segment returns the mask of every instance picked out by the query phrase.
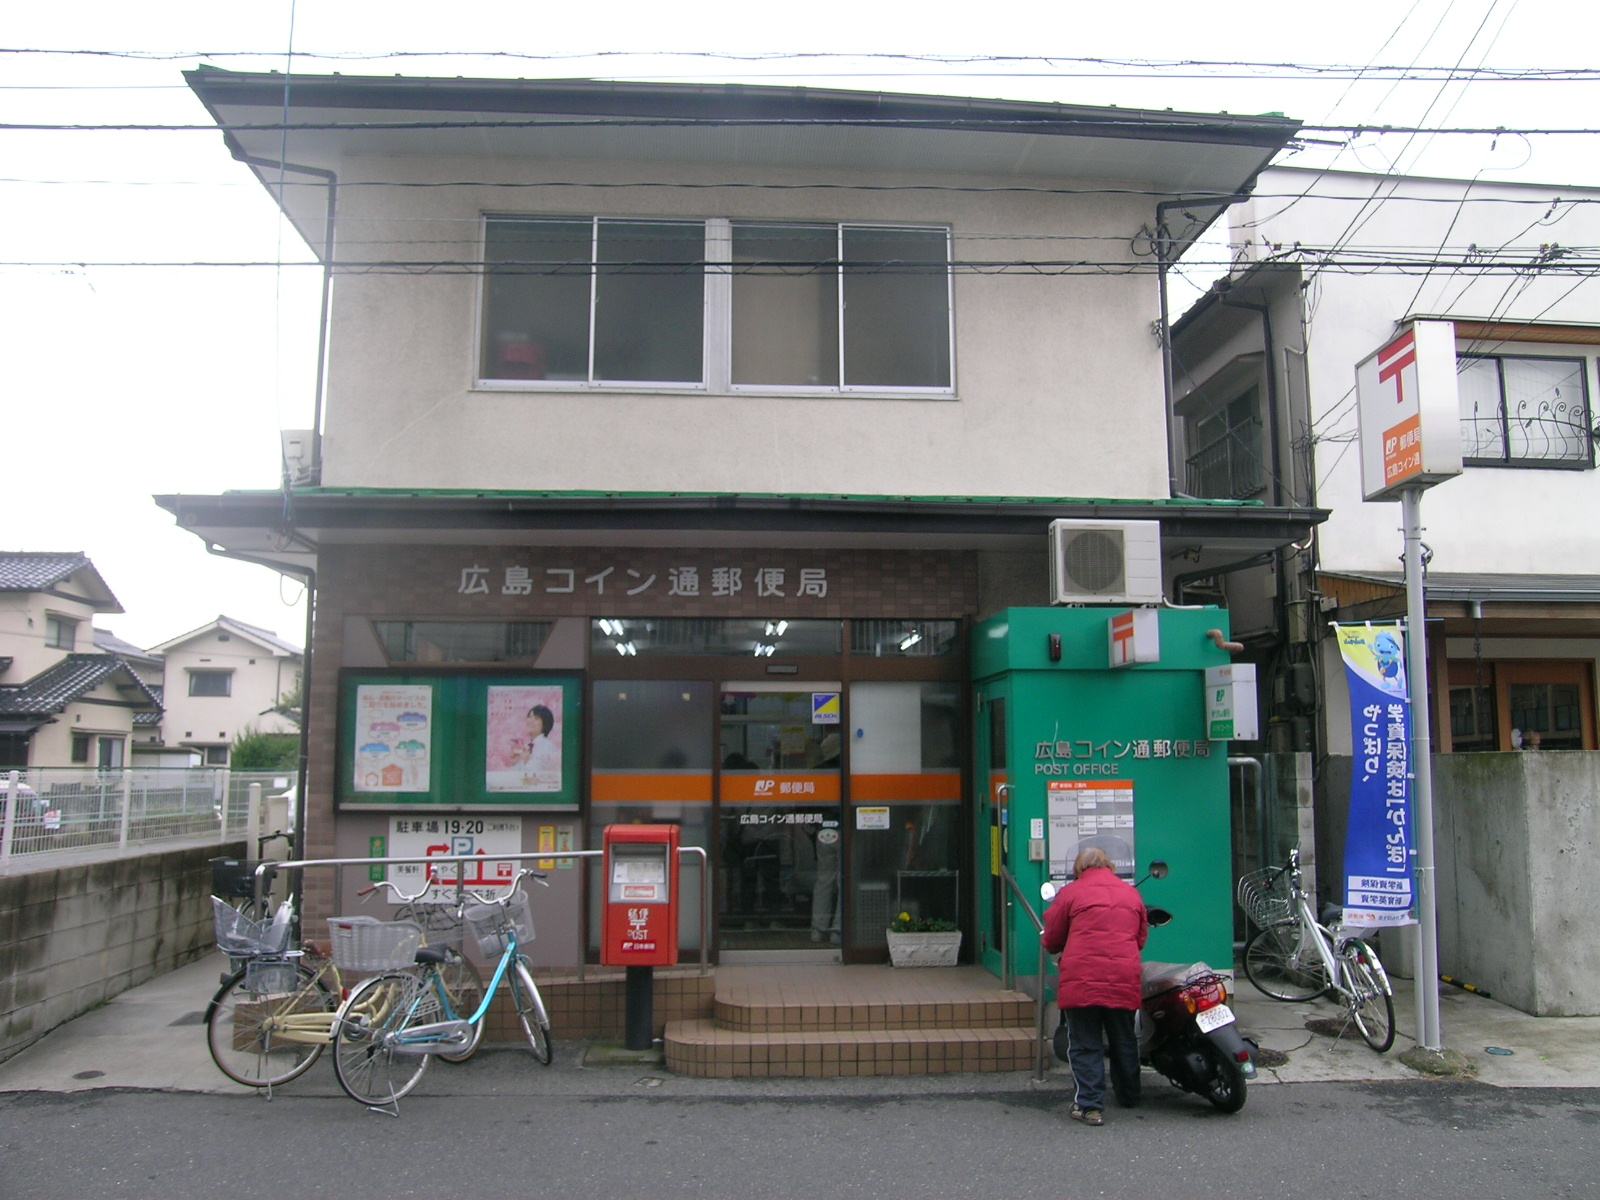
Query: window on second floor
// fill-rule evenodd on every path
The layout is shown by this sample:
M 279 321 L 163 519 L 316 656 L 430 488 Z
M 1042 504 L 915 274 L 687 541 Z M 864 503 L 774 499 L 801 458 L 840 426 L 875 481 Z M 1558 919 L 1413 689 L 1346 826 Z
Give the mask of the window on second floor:
M 74 650 L 78 621 L 56 616 L 47 616 L 45 623 L 45 645 L 50 648 L 60 649 L 69 651 Z
M 1497 355 L 1489 356 L 1461 355 L 1457 367 L 1462 426 L 1462 452 L 1465 463 L 1476 466 L 1513 465 L 1580 468 L 1593 466 L 1593 438 L 1586 382 L 1586 359 Z
M 188 695 L 199 697 L 227 697 L 231 695 L 231 686 L 232 672 L 225 670 L 190 670 Z
M 662 385 L 836 392 L 851 390 L 948 390 L 952 387 L 949 230 L 839 224 L 553 218 L 488 218 L 485 235 L 486 276 L 480 374 L 483 381 L 531 381 L 584 386 Z
M 1204 416 L 1190 420 L 1191 444 L 1195 449 L 1187 461 L 1187 491 L 1191 496 L 1214 499 L 1241 499 L 1253 495 L 1265 486 L 1266 476 L 1263 459 L 1263 430 L 1258 388 L 1252 388 Z

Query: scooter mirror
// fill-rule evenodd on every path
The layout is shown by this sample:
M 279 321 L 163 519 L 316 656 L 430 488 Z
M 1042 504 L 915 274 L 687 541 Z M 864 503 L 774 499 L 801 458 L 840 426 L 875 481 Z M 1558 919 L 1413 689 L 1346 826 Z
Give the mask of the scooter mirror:
M 1149 876 L 1159 880 L 1165 878 L 1169 873 L 1169 865 L 1164 861 L 1157 860 L 1150 862 L 1148 870 Z
M 1148 908 L 1147 913 L 1148 923 L 1154 927 L 1165 926 L 1173 921 L 1173 913 L 1160 908 Z
M 1041 898 L 1047 902 L 1051 901 L 1060 889 L 1057 883 L 1051 880 L 1047 880 L 1041 884 L 1040 891 Z

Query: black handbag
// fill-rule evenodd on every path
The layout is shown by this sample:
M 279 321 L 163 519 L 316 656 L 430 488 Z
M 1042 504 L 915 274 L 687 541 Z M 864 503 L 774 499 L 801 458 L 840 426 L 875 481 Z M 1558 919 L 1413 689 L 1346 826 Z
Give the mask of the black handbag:
M 1060 1010 L 1060 1020 L 1057 1028 L 1052 1036 L 1052 1045 L 1054 1053 L 1058 1060 L 1064 1063 L 1070 1063 L 1070 1038 L 1064 1010 Z

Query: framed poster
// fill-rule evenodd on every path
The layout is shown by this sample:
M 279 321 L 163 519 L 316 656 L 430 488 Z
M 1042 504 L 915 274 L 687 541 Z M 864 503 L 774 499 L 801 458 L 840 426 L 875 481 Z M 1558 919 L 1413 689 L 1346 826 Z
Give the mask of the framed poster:
M 343 808 L 459 810 L 463 808 L 577 809 L 581 792 L 581 681 L 577 675 L 426 673 L 412 672 L 345 672 L 341 678 L 337 803 Z

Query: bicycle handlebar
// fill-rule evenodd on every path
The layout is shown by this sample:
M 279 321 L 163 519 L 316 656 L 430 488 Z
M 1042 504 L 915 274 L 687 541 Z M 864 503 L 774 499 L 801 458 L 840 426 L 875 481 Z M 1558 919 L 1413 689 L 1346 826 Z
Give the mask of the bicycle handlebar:
M 471 895 L 481 903 L 488 904 L 505 904 L 516 891 L 524 878 L 532 878 L 543 886 L 549 886 L 546 874 L 522 867 L 517 873 L 508 886 L 503 894 L 480 892 L 470 888 L 464 889 L 465 893 Z
M 388 880 L 377 881 L 369 886 L 358 890 L 357 894 L 363 898 L 363 903 L 374 892 L 381 888 L 386 887 L 392 891 L 397 900 L 409 904 L 415 903 L 423 897 L 434 884 L 433 874 L 431 870 L 425 873 L 425 880 L 421 891 L 413 895 L 406 893 L 394 883 Z

